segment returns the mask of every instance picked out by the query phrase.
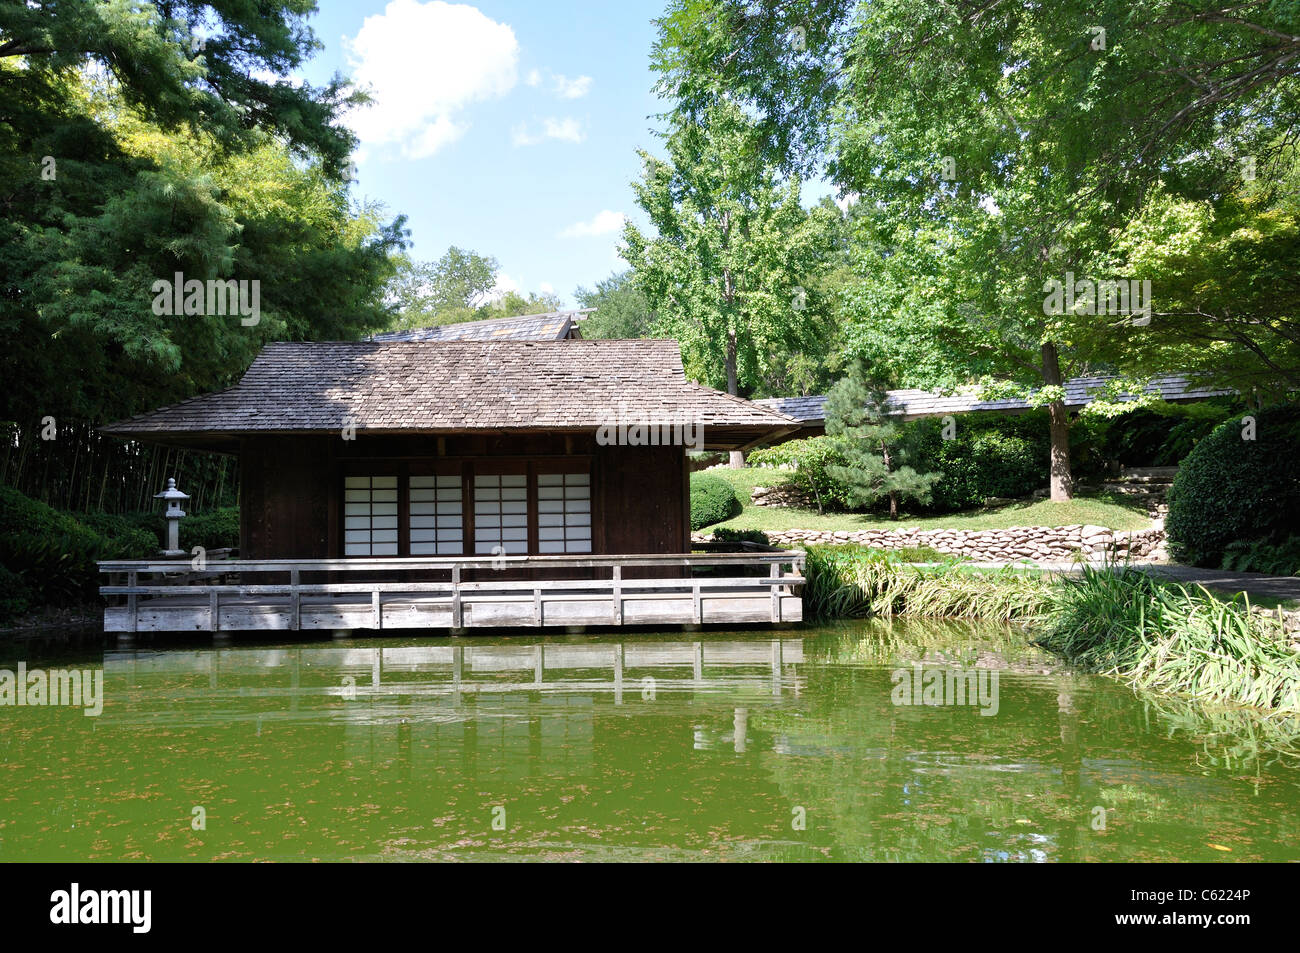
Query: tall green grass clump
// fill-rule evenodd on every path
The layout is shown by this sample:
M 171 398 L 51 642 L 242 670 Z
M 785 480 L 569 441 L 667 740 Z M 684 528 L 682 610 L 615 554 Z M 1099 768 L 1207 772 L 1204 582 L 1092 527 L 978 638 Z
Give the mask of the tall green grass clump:
M 1227 600 L 1205 590 L 1160 582 L 1137 570 L 1085 567 L 1079 579 L 1063 579 L 1051 592 L 1051 603 L 1039 644 L 1086 670 L 1113 676 L 1146 690 L 1191 696 L 1206 702 L 1235 704 L 1276 711 L 1300 713 L 1300 654 L 1288 645 L 1280 620 L 1251 611 L 1244 593 Z
M 1047 601 L 1049 584 L 1039 575 L 1008 570 L 982 571 L 967 569 L 955 560 L 932 566 L 914 566 L 887 552 L 857 547 L 813 547 L 808 550 L 803 598 L 805 617 L 814 620 L 904 615 L 1011 622 L 1036 619 Z

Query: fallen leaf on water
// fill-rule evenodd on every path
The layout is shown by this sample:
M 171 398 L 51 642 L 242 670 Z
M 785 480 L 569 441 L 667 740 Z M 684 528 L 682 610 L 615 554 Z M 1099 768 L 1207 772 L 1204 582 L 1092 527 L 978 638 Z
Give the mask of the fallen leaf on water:
M 1233 850 L 1229 847 L 1207 842 L 1207 846 L 1217 850 L 1226 852 L 1230 852 Z

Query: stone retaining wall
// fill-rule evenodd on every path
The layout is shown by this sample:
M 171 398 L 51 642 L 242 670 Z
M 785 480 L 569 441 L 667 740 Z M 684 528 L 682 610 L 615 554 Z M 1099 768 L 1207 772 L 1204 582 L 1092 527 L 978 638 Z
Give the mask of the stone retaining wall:
M 927 546 L 939 552 L 967 557 L 979 561 L 1007 561 L 1027 558 L 1038 561 L 1070 561 L 1077 552 L 1096 559 L 1113 551 L 1118 558 L 1167 559 L 1164 530 L 1158 528 L 1129 532 L 1091 525 L 1073 525 L 1061 527 L 1015 527 L 1004 529 L 975 531 L 909 528 L 900 530 L 822 531 L 805 530 L 771 531 L 765 533 L 773 545 L 788 547 L 821 544 L 855 544 L 884 549 Z M 706 533 L 695 537 L 700 540 L 712 538 Z

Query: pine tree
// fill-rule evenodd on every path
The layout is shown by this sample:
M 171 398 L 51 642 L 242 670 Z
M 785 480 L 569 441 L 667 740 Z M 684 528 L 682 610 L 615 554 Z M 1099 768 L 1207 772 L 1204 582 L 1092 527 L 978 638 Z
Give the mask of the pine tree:
M 826 430 L 847 462 L 845 466 L 827 466 L 829 476 L 846 486 L 850 503 L 864 507 L 888 497 L 890 518 L 897 519 L 899 499 L 913 499 L 919 502 L 929 502 L 933 484 L 942 478 L 940 473 L 920 473 L 906 463 L 907 452 L 900 444 L 898 427 L 884 416 L 887 396 L 882 382 L 874 377 L 867 366 L 859 362 L 852 367 L 849 375 L 837 383 L 828 396 L 826 412 Z

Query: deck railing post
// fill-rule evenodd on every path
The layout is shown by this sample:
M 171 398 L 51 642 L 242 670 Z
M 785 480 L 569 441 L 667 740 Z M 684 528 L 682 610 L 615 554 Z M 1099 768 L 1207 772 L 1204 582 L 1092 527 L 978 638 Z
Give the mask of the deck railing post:
M 451 603 L 452 619 L 452 627 L 458 629 L 463 628 L 462 610 L 460 584 L 461 580 L 461 570 L 459 565 L 453 565 L 451 569 L 452 599 Z
M 127 598 L 127 603 L 129 618 L 129 631 L 134 633 L 138 631 L 138 620 L 137 616 L 138 606 L 138 596 L 135 592 L 131 592 Z M 138 573 L 130 570 L 127 574 L 127 585 L 132 589 L 136 588 L 138 581 Z
M 621 566 L 615 565 L 612 569 L 612 621 L 614 625 L 622 625 L 623 615 L 622 609 Z
M 770 577 L 773 581 L 769 584 L 771 596 L 771 622 L 776 623 L 781 622 L 781 588 L 779 581 L 781 574 L 781 563 L 773 562 L 770 566 Z
M 292 604 L 291 615 L 291 630 L 299 630 L 301 622 L 301 593 L 299 589 L 300 583 L 300 571 L 296 569 L 292 569 L 290 575 L 290 583 L 293 588 L 291 600 Z

